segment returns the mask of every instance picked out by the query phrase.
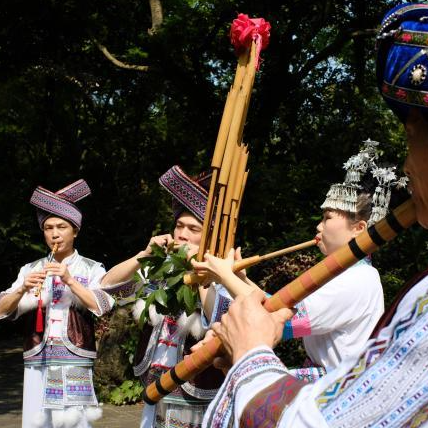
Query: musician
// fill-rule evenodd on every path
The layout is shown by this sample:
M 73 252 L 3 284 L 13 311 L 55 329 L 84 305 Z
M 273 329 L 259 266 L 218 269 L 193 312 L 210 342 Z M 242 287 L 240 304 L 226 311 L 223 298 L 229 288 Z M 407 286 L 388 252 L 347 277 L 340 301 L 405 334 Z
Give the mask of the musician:
M 90 194 L 90 190 L 84 179 L 78 181 L 54 193 L 38 186 L 31 197 L 30 203 L 36 206 L 39 225 L 43 232 L 47 246 L 51 249 L 57 244 L 57 250 L 51 263 L 46 257 L 24 265 L 21 269 L 17 278 L 10 288 L 0 294 L 0 318 L 24 318 L 24 383 L 22 427 L 72 427 L 87 428 L 91 420 L 97 419 L 102 415 L 95 394 L 92 378 L 92 367 L 96 354 L 93 319 L 92 315 L 101 316 L 112 308 L 114 301 L 109 295 L 100 289 L 100 280 L 106 274 L 102 263 L 81 256 L 74 247 L 74 241 L 81 227 L 82 214 L 75 203 Z M 43 283 L 40 298 L 35 296 L 35 292 Z M 38 309 L 38 299 L 42 304 Z
M 384 310 L 383 291 L 378 272 L 372 265 L 370 258 L 365 258 L 330 281 L 296 306 L 297 312 L 285 325 L 283 339 L 303 337 L 304 346 L 309 358 L 304 362 L 304 367 L 290 370 L 292 374 L 300 379 L 313 381 L 336 367 L 345 359 L 360 353 L 382 314 Z M 394 187 L 405 187 L 405 177 L 398 180 L 393 167 L 379 168 L 376 163 L 380 156 L 379 143 L 368 139 L 359 153 L 351 157 L 344 165 L 346 172 L 345 181 L 331 185 L 322 207 L 323 217 L 317 228 L 318 247 L 324 255 L 329 255 L 364 231 L 369 226 L 383 218 L 387 213 L 391 192 Z M 205 274 L 228 287 L 231 281 L 236 289 L 238 280 L 232 273 L 232 264 L 207 254 L 204 262 L 193 262 L 196 272 Z
M 148 385 L 163 373 L 176 364 L 205 333 L 210 323 L 218 321 L 223 313 L 227 311 L 231 299 L 227 294 L 214 305 L 215 289 L 214 283 L 208 290 L 200 288 L 200 295 L 203 309 L 202 318 L 199 310 L 188 317 L 184 311 L 180 316 L 166 316 L 156 313 L 153 305 L 150 310 L 150 323 L 144 326 L 136 352 L 134 372 L 140 379 L 144 385 Z M 179 166 L 174 166 L 159 178 L 160 184 L 171 194 L 175 224 L 173 234 L 163 234 L 151 238 L 146 248 L 135 256 L 113 267 L 107 274 L 103 281 L 103 288 L 114 295 L 127 296 L 143 284 L 133 279 L 140 266 L 138 258 L 145 257 L 151 254 L 151 245 L 155 243 L 161 246 L 166 246 L 174 242 L 188 247 L 191 255 L 197 253 L 201 237 L 211 175 L 203 174 L 196 178 L 192 178 L 185 174 Z M 178 426 L 191 428 L 201 426 L 203 417 L 209 403 L 224 379 L 222 372 L 214 368 L 202 374 L 193 381 L 184 384 L 155 406 L 145 405 L 143 410 L 141 428 L 153 427 L 172 428 Z M 138 301 L 133 311 L 137 322 L 140 317 L 142 305 Z M 146 285 L 146 290 L 151 288 Z
M 416 427 L 427 426 L 428 414 L 428 369 L 428 270 L 417 277 L 389 313 L 384 316 L 372 339 L 368 341 L 362 355 L 345 361 L 336 369 L 313 384 L 308 385 L 291 376 L 271 350 L 287 312 L 283 309 L 271 315 L 260 305 L 264 297 L 255 293 L 246 298 L 237 298 L 219 324 L 215 324 L 214 331 L 222 340 L 232 360 L 233 365 L 222 387 L 210 406 L 204 419 L 204 427 L 227 427 L 230 422 L 236 427 L 282 427 L 305 428 L 382 426 L 395 427 Z M 426 76 L 428 61 L 425 51 L 428 35 L 428 3 L 407 3 L 398 6 L 386 14 L 378 38 L 379 47 L 377 67 L 378 83 L 384 98 L 405 125 L 409 150 L 405 164 L 405 171 L 409 178 L 418 221 L 423 227 L 428 228 L 428 113 L 426 100 L 428 91 Z

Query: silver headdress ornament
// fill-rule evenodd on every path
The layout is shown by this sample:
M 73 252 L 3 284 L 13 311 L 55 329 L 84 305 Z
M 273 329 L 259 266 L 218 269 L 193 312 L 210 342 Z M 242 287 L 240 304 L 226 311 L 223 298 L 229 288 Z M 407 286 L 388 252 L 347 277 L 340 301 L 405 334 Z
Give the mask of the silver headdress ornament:
M 343 166 L 346 171 L 345 179 L 343 183 L 337 183 L 332 185 L 327 194 L 326 199 L 320 209 L 328 209 L 339 210 L 351 213 L 357 213 L 357 203 L 359 191 L 363 187 L 359 184 L 365 175 L 369 170 L 378 183 L 372 197 L 372 210 L 371 215 L 368 221 L 368 227 L 386 216 L 391 196 L 391 187 L 401 188 L 406 187 L 407 181 L 407 177 L 401 177 L 398 181 L 395 172 L 396 167 L 377 167 L 376 162 L 379 157 L 378 142 L 368 139 L 364 143 L 363 149 L 356 155 L 351 156 Z

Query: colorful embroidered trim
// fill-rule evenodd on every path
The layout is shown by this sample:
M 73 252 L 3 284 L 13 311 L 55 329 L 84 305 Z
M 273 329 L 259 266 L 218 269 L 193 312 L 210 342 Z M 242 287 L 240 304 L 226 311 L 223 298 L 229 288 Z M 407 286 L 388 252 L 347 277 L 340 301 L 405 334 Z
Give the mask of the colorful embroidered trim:
M 377 421 L 382 423 L 378 426 L 403 426 L 403 423 L 413 418 L 421 408 L 427 405 L 428 399 L 428 389 L 423 381 L 421 389 L 411 396 L 405 391 L 400 390 L 404 388 L 411 389 L 412 376 L 419 380 L 426 376 L 428 365 L 424 356 L 418 355 L 427 351 L 428 343 L 428 323 L 426 315 L 428 310 L 428 296 L 423 296 L 418 300 L 409 316 L 397 324 L 390 339 L 376 342 L 366 351 L 358 363 L 350 372 L 330 386 L 317 399 L 317 403 L 329 425 L 336 426 L 333 422 L 337 422 L 340 427 L 344 417 L 350 417 L 351 405 L 357 400 L 364 402 L 360 407 L 357 424 L 362 424 L 362 419 L 366 413 L 360 409 L 366 408 L 371 400 L 376 399 L 377 390 L 389 391 L 393 393 L 392 399 L 390 394 L 377 396 L 376 408 L 382 410 L 379 415 Z M 397 402 L 394 412 L 383 408 L 387 402 L 388 397 Z M 409 375 L 409 371 L 420 371 L 415 375 Z M 399 371 L 405 370 L 404 375 Z M 384 358 L 378 358 L 384 354 Z
M 424 32 L 420 32 L 407 30 L 402 30 L 402 29 L 397 32 L 394 35 L 395 40 L 400 44 L 412 45 L 421 47 L 428 46 L 428 33 Z
M 285 323 L 283 333 L 283 340 L 288 340 L 294 338 L 302 337 L 311 335 L 311 325 L 307 310 L 304 302 L 299 302 L 295 307 L 297 310 L 296 314 L 289 320 Z
M 326 374 L 327 373 L 325 369 L 326 368 L 320 367 L 301 367 L 303 368 L 289 369 L 289 373 L 294 377 L 302 381 L 309 382 L 307 383 L 312 383 L 316 381 Z
M 379 31 L 379 37 L 383 36 L 383 34 L 388 27 L 396 21 L 400 19 L 403 15 L 409 12 L 416 10 L 425 10 L 428 12 L 428 4 L 412 4 L 410 5 L 401 5 L 401 7 L 398 7 L 391 10 L 391 13 L 384 17 L 381 27 Z
M 90 290 L 94 295 L 99 311 L 98 316 L 101 316 L 108 312 L 112 309 L 114 300 L 104 291 L 100 289 L 92 289 L 94 290 Z
M 282 414 L 301 389 L 307 384 L 290 375 L 286 375 L 278 380 L 255 396 L 246 406 L 240 418 L 239 428 L 273 428 L 277 427 Z
M 46 372 L 44 384 L 44 388 L 43 407 L 52 409 L 59 408 L 64 408 L 65 406 L 82 405 L 87 405 L 92 406 L 98 404 L 96 398 L 92 380 L 92 369 L 85 367 L 63 366 L 48 366 Z
M 234 404 L 236 394 L 240 387 L 247 383 L 252 381 L 255 377 L 265 372 L 275 372 L 283 375 L 287 374 L 286 368 L 276 356 L 274 353 L 264 350 L 258 350 L 248 355 L 240 364 L 230 371 L 223 385 L 220 389 L 221 393 L 217 395 L 217 399 L 210 404 L 212 411 L 208 416 L 206 422 L 206 426 L 213 428 L 225 428 L 229 426 L 234 415 Z
M 32 196 L 31 195 L 30 203 L 38 208 L 37 215 L 40 228 L 42 228 L 45 220 L 51 215 L 56 215 L 69 221 L 74 224 L 77 228 L 81 228 L 82 216 L 81 212 L 74 203 L 91 194 L 90 188 L 85 181 L 81 179 L 54 193 L 40 186 L 35 189 Z
M 428 91 L 414 90 L 392 85 L 384 81 L 382 87 L 382 93 L 384 97 L 406 104 L 411 105 L 417 106 L 428 107 Z
M 194 215 L 198 219 L 203 222 L 208 197 L 208 193 L 206 189 L 200 185 L 198 181 L 192 180 L 189 176 L 185 174 L 179 166 L 174 166 L 165 173 L 159 178 L 159 183 L 171 194 L 175 201 L 179 203 L 180 207 L 173 206 L 175 218 L 184 210 L 187 210 Z
M 93 360 L 89 358 L 81 357 L 68 350 L 61 341 L 55 341 L 50 344 L 45 345 L 43 349 L 36 355 L 27 358 L 23 361 L 25 366 L 45 366 L 52 365 L 56 366 L 63 365 L 93 366 Z

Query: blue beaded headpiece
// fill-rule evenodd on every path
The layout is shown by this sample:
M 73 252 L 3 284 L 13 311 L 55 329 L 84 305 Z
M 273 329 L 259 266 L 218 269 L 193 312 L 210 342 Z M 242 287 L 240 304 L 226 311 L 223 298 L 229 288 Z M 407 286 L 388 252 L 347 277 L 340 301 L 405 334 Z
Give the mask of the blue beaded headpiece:
M 390 10 L 384 17 L 377 39 L 378 54 L 377 61 L 377 81 L 382 95 L 390 107 L 404 123 L 411 107 L 420 107 L 428 113 L 428 81 L 427 77 L 428 63 L 428 3 L 405 3 Z

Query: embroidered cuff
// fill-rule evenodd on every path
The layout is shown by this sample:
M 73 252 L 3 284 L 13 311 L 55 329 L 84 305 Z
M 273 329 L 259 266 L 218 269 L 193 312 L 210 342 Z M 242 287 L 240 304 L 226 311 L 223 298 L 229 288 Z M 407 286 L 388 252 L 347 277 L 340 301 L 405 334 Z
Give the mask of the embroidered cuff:
M 303 368 L 289 369 L 289 373 L 297 379 L 311 383 L 315 382 L 327 373 L 324 367 L 307 367 Z
M 240 388 L 244 386 L 258 376 L 265 372 L 280 374 L 287 374 L 286 368 L 269 347 L 261 346 L 250 351 L 241 358 L 232 368 L 229 372 L 220 390 L 215 399 L 211 403 L 204 422 L 206 426 L 214 428 L 223 428 L 228 427 L 234 415 L 235 398 Z
M 240 417 L 239 428 L 274 428 L 278 426 L 282 415 L 299 392 L 307 383 L 287 374 L 274 382 L 254 396 L 247 404 Z
M 114 304 L 114 299 L 108 294 L 104 291 L 100 289 L 94 289 L 96 290 L 91 290 L 93 294 L 96 301 L 98 307 L 98 311 L 90 311 L 92 312 L 97 316 L 101 316 L 108 312 L 113 308 Z
M 232 302 L 232 298 L 230 298 L 222 294 L 216 289 L 216 296 L 213 310 L 212 315 L 210 321 L 207 317 L 203 311 L 202 312 L 201 317 L 203 328 L 207 329 L 211 328 L 212 324 L 221 320 L 222 315 L 228 311 L 229 307 Z
M 293 318 L 285 323 L 283 333 L 283 340 L 288 340 L 294 338 L 302 337 L 311 335 L 311 324 L 306 307 L 304 302 L 300 302 L 300 303 L 296 305 L 297 313 L 293 317 Z
M 142 281 L 132 278 L 130 280 L 111 285 L 103 286 L 102 290 L 104 291 L 119 301 L 128 298 L 132 296 L 140 289 L 143 284 Z

